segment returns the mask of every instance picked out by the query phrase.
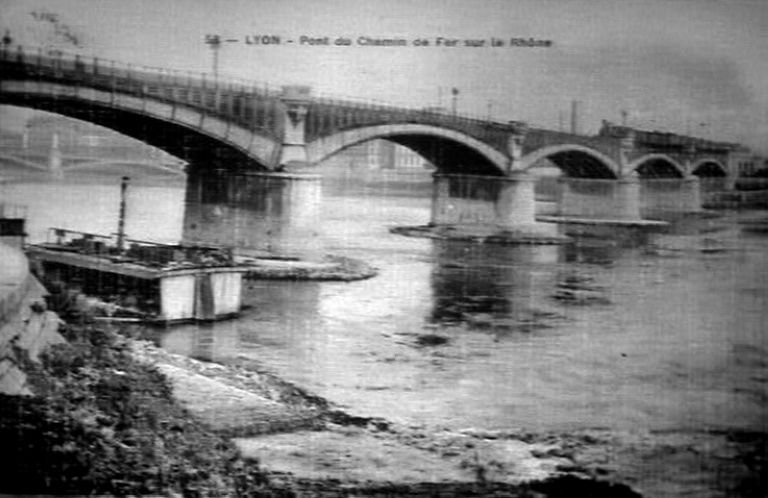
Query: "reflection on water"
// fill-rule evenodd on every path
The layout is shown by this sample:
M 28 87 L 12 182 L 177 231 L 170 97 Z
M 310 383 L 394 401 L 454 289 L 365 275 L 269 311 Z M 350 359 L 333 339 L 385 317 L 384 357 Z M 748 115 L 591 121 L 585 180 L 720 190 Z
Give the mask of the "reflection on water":
M 369 281 L 345 283 L 253 282 L 246 296 L 251 307 L 238 322 L 222 324 L 222 343 L 215 342 L 206 354 L 217 361 L 257 362 L 355 412 L 379 415 L 408 422 L 465 426 L 546 428 L 556 430 L 579 427 L 647 428 L 760 427 L 764 419 L 765 377 L 754 358 L 767 361 L 762 329 L 767 322 L 766 238 L 742 236 L 732 221 L 719 223 L 729 229 L 713 233 L 710 220 L 698 220 L 683 228 L 685 235 L 665 234 L 651 245 L 632 248 L 587 239 L 568 246 L 495 246 L 413 239 L 388 234 L 387 226 L 417 222 L 428 217 L 428 201 L 379 197 L 324 198 L 324 236 L 334 250 L 369 260 L 380 267 L 381 275 Z M 172 329 L 164 338 L 165 348 L 192 355 L 196 326 Z M 727 250 L 711 252 L 712 243 Z
M 763 430 L 765 421 L 768 307 L 768 238 L 764 233 L 742 232 L 733 218 L 686 221 L 647 245 L 628 247 L 585 239 L 567 246 L 503 246 L 468 244 L 408 238 L 388 233 L 389 226 L 423 223 L 429 219 L 429 199 L 361 196 L 323 198 L 321 235 L 328 251 L 361 258 L 381 268 L 377 278 L 353 283 L 317 283 L 274 281 L 250 281 L 244 297 L 247 307 L 240 319 L 213 324 L 175 327 L 162 332 L 161 344 L 169 350 L 208 360 L 261 365 L 357 413 L 378 415 L 401 421 L 461 427 L 515 428 L 563 430 L 588 427 L 704 430 L 714 428 Z M 29 204 L 32 240 L 40 239 L 49 225 L 106 233 L 114 230 L 118 207 L 119 186 L 16 185 L 4 192 L 4 200 Z M 129 202 L 128 231 L 132 237 L 174 241 L 181 237 L 183 190 L 134 187 Z
M 435 265 L 432 273 L 433 307 L 430 321 L 444 326 L 457 326 L 463 324 L 475 329 L 492 330 L 496 335 L 517 331 L 524 332 L 547 327 L 546 319 L 559 317 L 558 313 L 545 309 L 544 297 L 541 293 L 545 279 L 550 277 L 539 265 L 557 263 L 561 256 L 561 246 L 485 246 L 449 242 L 435 244 L 433 250 Z

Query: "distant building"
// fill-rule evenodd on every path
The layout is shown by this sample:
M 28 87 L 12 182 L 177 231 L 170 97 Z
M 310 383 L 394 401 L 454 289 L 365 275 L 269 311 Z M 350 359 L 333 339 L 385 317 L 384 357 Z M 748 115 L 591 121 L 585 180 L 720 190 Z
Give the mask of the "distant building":
M 62 154 L 66 155 L 135 160 L 172 160 L 171 156 L 160 150 L 129 137 L 100 126 L 90 123 L 56 115 L 40 114 L 29 119 L 20 140 L 15 146 L 36 151 L 45 151 L 50 148 L 55 136 L 57 136 L 59 148 Z
M 348 160 L 356 165 L 364 166 L 370 169 L 382 169 L 386 170 L 401 169 L 430 169 L 434 166 L 422 156 L 408 148 L 387 140 L 378 139 L 373 140 L 351 147 L 343 152 Z
M 736 169 L 737 176 L 746 177 L 752 176 L 764 167 L 765 163 L 765 159 L 760 156 L 755 154 L 749 149 L 745 147 L 740 147 L 732 153 L 732 163 Z

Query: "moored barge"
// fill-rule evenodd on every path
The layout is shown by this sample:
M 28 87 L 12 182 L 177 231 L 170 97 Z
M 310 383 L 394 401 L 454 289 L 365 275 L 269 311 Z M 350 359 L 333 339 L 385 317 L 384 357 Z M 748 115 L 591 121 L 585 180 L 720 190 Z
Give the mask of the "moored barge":
M 33 269 L 49 288 L 54 296 L 62 289 L 73 289 L 89 296 L 97 296 L 114 309 L 132 312 L 149 320 L 167 323 L 174 322 L 223 319 L 236 316 L 240 312 L 242 299 L 242 277 L 248 268 L 235 263 L 230 249 L 195 245 L 170 245 L 113 237 L 58 228 L 51 228 L 46 243 L 28 245 L 26 251 Z

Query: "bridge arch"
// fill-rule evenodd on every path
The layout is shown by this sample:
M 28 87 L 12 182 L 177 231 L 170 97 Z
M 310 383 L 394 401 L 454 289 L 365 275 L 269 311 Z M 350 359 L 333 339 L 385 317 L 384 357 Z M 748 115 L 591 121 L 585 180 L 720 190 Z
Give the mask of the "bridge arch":
M 140 97 L 127 94 L 71 85 L 30 80 L 3 81 L 0 93 L 0 103 L 38 109 L 59 114 L 104 126 L 161 149 L 170 154 L 188 161 L 202 163 L 219 159 L 224 164 L 253 169 L 273 169 L 277 162 L 280 148 L 279 141 L 183 104 L 168 103 L 147 95 Z
M 723 177 L 728 176 L 728 170 L 723 164 L 723 163 L 714 158 L 708 157 L 697 160 L 692 166 L 691 174 L 702 177 Z
M 563 144 L 545 147 L 534 151 L 522 157 L 521 171 L 531 169 L 539 160 L 548 159 L 560 168 L 564 174 L 571 177 L 592 178 L 617 178 L 618 166 L 611 158 L 596 150 L 588 147 L 576 144 Z
M 636 172 L 640 178 L 682 178 L 686 176 L 684 167 L 668 155 L 656 153 L 658 154 L 650 154 L 637 158 L 629 164 L 629 173 Z
M 385 139 L 407 147 L 423 156 L 444 173 L 455 173 L 500 176 L 505 174 L 509 161 L 506 155 L 487 144 L 458 131 L 431 125 L 410 123 L 367 126 L 349 129 L 316 139 L 306 145 L 308 161 L 315 164 L 351 146 L 374 139 Z

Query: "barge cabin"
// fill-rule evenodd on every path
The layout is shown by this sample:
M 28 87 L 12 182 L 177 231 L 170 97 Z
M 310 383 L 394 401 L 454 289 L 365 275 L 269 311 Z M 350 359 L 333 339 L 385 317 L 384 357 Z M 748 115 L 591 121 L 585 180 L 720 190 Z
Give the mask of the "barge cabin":
M 131 312 L 148 319 L 165 323 L 187 321 L 215 320 L 236 316 L 241 309 L 242 293 L 242 276 L 248 269 L 234 262 L 231 249 L 194 245 L 168 245 L 81 232 L 58 228 L 51 228 L 46 243 L 28 245 L 26 249 L 33 269 L 46 284 L 54 295 L 65 288 L 78 289 L 85 295 L 97 296 L 116 309 Z

